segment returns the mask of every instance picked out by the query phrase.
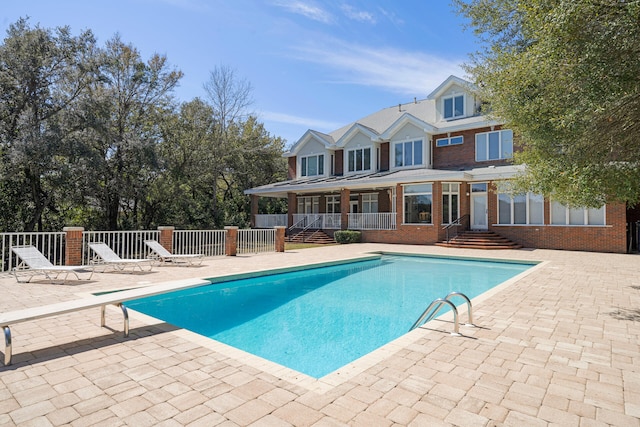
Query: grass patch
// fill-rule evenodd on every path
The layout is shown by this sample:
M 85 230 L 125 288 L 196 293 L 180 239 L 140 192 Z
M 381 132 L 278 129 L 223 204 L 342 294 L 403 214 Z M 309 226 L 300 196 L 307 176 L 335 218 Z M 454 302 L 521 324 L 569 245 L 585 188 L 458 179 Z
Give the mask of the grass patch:
M 285 251 L 292 250 L 297 250 L 302 249 L 329 246 L 334 244 L 323 244 L 301 243 L 295 243 L 285 242 Z

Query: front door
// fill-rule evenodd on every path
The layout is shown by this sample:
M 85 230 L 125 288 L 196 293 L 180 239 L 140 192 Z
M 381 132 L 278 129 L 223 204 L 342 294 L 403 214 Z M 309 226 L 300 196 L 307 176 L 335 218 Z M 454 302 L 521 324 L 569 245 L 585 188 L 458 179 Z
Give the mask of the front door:
M 470 214 L 471 218 L 470 225 L 471 229 L 478 230 L 488 230 L 488 214 L 487 191 L 487 183 L 473 183 L 471 186 L 471 210 Z

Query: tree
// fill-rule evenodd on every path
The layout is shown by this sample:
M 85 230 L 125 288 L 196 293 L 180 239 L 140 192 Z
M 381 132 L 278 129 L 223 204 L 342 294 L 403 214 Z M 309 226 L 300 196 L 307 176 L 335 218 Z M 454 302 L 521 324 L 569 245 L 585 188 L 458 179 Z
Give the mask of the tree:
M 0 48 L 0 184 L 3 194 L 0 211 L 4 229 L 17 230 L 52 229 L 62 225 L 52 217 L 57 217 L 62 204 L 58 199 L 68 186 L 66 179 L 69 175 L 69 147 L 65 144 L 63 114 L 87 88 L 96 75 L 96 67 L 92 59 L 96 41 L 91 32 L 87 31 L 76 37 L 72 36 L 68 27 L 58 28 L 54 31 L 30 26 L 26 19 L 21 19 L 9 27 L 4 43 Z M 49 213 L 49 221 L 44 220 Z
M 517 191 L 536 191 L 572 206 L 598 207 L 606 200 L 624 202 L 634 206 L 640 199 L 640 60 L 640 2 L 627 0 L 454 0 L 458 11 L 470 20 L 470 24 L 485 47 L 473 56 L 467 70 L 477 84 L 480 97 L 490 105 L 490 114 L 500 118 L 517 133 L 523 151 L 515 156 L 516 162 L 526 164 L 526 172 L 515 181 Z
M 144 62 L 136 48 L 124 43 L 117 35 L 107 42 L 100 59 L 100 78 L 94 82 L 76 113 L 85 154 L 79 161 L 84 163 L 80 168 L 87 174 L 83 176 L 88 185 L 84 190 L 85 197 L 90 201 L 98 201 L 102 218 L 97 225 L 111 230 L 141 226 L 140 206 L 147 197 L 147 193 L 158 172 L 157 150 L 161 137 L 160 124 L 167 113 L 173 108 L 171 94 L 182 76 L 182 72 L 169 68 L 166 57 L 155 53 L 148 61 Z

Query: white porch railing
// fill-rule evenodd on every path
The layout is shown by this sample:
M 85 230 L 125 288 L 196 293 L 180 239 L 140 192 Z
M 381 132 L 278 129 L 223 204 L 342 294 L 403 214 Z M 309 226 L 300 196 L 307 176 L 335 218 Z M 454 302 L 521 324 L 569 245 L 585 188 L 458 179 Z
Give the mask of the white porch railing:
M 15 232 L 13 233 L 0 233 L 0 255 L 2 259 L 0 266 L 0 272 L 6 272 L 10 271 L 20 262 L 11 251 L 11 247 L 29 245 L 34 246 L 55 265 L 63 265 L 65 256 L 64 248 L 65 232 Z
M 314 228 L 327 229 L 341 229 L 341 214 L 316 213 L 314 214 L 293 214 L 293 228 L 298 228 L 302 229 L 312 224 Z
M 287 214 L 260 214 L 255 216 L 255 228 L 272 228 L 278 226 L 287 226 Z
M 275 252 L 276 229 L 239 229 L 237 237 L 237 254 L 243 254 L 269 252 Z
M 348 216 L 348 228 L 352 230 L 396 230 L 396 213 L 350 213 Z
M 221 256 L 225 255 L 226 230 L 173 230 L 173 247 L 172 252 L 175 254 L 201 254 L 206 257 L 215 256 Z
M 108 246 L 119 256 L 126 259 L 145 259 L 148 250 L 143 240 L 159 240 L 160 232 L 148 230 L 136 230 L 132 231 L 83 231 L 83 264 L 89 264 L 94 255 L 89 247 L 89 243 L 98 242 L 104 243 Z

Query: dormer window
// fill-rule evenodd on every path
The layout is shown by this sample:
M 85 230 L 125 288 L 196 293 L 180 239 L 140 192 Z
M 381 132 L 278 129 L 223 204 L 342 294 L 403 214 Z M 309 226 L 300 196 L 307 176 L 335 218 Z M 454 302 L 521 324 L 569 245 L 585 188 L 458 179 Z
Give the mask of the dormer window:
M 406 167 L 418 165 L 423 165 L 423 140 L 418 140 L 401 142 L 394 143 L 394 155 L 395 159 L 394 164 L 395 167 Z
M 371 170 L 371 148 L 358 148 L 356 149 L 348 150 L 347 154 L 348 166 L 348 172 L 366 171 Z
M 324 174 L 324 154 L 316 155 L 301 157 L 301 176 L 315 176 Z
M 457 95 L 451 97 L 443 98 L 443 114 L 445 119 L 452 119 L 465 116 L 464 107 L 464 95 Z

